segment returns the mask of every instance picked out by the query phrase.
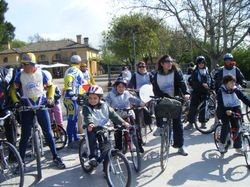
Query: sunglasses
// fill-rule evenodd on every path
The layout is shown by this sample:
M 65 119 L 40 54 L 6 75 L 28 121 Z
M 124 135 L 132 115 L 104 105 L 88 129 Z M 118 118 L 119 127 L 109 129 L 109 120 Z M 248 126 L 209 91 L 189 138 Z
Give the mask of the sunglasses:
M 146 68 L 146 66 L 139 66 L 139 68 Z
M 165 60 L 164 63 L 172 63 L 174 61 L 169 60 Z

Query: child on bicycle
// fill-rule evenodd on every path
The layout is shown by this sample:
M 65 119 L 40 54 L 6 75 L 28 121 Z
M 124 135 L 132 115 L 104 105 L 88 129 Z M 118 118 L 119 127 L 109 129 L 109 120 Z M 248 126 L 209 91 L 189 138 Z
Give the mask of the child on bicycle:
M 116 124 L 120 124 L 125 126 L 127 128 L 129 127 L 129 123 L 128 123 L 121 118 L 107 103 L 102 100 L 103 96 L 103 90 L 100 86 L 96 85 L 92 85 L 88 90 L 87 92 L 88 98 L 88 102 L 87 104 L 83 106 L 84 126 L 82 127 L 86 128 L 87 126 L 87 131 L 86 135 L 88 139 L 89 147 L 90 151 L 89 160 L 90 158 L 89 164 L 96 166 L 97 165 L 96 154 L 96 135 L 93 129 L 98 126 L 105 126 L 109 123 L 109 119 L 110 120 Z
M 51 124 L 55 122 L 52 120 L 55 120 L 56 125 L 61 125 L 59 126 L 63 127 L 63 124 L 62 109 L 60 100 L 61 96 L 61 92 L 58 86 L 57 85 L 53 85 L 55 86 L 54 98 L 54 102 L 53 104 L 49 106 L 49 111 L 48 109 L 49 113 L 50 119 Z M 52 81 L 52 76 L 50 72 L 46 70 L 43 70 L 43 71 L 46 75 L 47 76 L 49 81 Z
M 137 97 L 133 95 L 127 90 L 126 91 L 127 84 L 127 80 L 122 77 L 118 77 L 115 82 L 112 89 L 108 94 L 105 99 L 106 101 L 112 108 L 117 109 L 127 109 L 131 108 L 131 105 L 140 106 L 144 106 L 144 103 Z M 122 132 L 120 131 L 116 131 L 115 135 L 115 139 L 116 149 L 117 147 L 120 151 L 122 148 Z M 137 133 L 138 137 L 139 148 L 141 153 L 145 152 L 142 146 L 142 141 L 140 136 L 138 135 L 141 133 Z M 129 115 L 132 119 L 132 121 L 135 121 L 135 114 L 133 110 L 129 110 Z
M 232 116 L 232 112 L 237 113 L 235 114 L 241 115 L 241 107 L 240 100 L 245 104 L 250 107 L 250 101 L 247 97 L 247 96 L 243 94 L 241 90 L 239 90 L 236 86 L 236 78 L 232 75 L 230 74 L 225 76 L 224 75 L 222 85 L 219 89 L 217 95 L 218 104 L 217 111 L 218 118 L 221 119 L 222 123 L 221 136 L 220 135 L 219 151 L 221 152 L 225 152 L 225 145 L 227 136 L 230 130 L 230 127 L 229 122 L 233 128 L 239 129 L 239 125 L 238 120 L 234 117 Z M 242 154 L 243 153 L 242 148 L 242 141 L 240 136 L 238 136 L 234 142 L 234 143 L 233 147 L 237 150 L 235 151 Z

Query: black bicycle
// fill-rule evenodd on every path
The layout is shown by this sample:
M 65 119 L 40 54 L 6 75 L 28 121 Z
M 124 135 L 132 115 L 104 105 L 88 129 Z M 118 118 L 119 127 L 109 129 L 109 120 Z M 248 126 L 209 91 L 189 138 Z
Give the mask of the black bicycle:
M 35 106 L 22 106 L 17 110 L 20 111 L 30 111 L 34 112 L 34 120 L 32 126 L 31 142 L 32 144 L 32 152 L 36 159 L 37 169 L 37 173 L 38 179 L 39 181 L 42 177 L 42 173 L 41 160 L 42 155 L 44 155 L 43 146 L 43 139 L 39 126 L 36 113 L 38 109 L 39 110 L 47 110 L 47 107 L 44 105 L 39 105 Z
M 98 142 L 96 150 L 98 154 L 97 158 L 97 162 L 99 163 L 103 162 L 104 171 L 106 175 L 106 179 L 109 185 L 110 186 L 115 187 L 119 186 L 120 187 L 127 187 L 131 186 L 131 181 L 132 177 L 131 170 L 129 163 L 126 157 L 119 151 L 113 147 L 112 138 L 112 134 L 115 130 L 114 128 L 100 127 L 96 127 L 93 129 L 97 136 Z M 81 165 L 84 171 L 88 173 L 92 172 L 95 168 L 96 166 L 91 165 L 89 162 L 89 150 L 88 139 L 84 137 L 81 141 L 79 147 L 79 157 Z
M 196 115 L 196 119 L 195 126 L 198 131 L 204 134 L 208 134 L 214 132 L 216 125 L 213 123 L 215 119 L 214 120 L 216 113 L 216 95 L 214 91 L 210 90 L 209 95 L 208 97 L 204 99 L 202 103 L 198 106 L 198 109 Z M 204 127 L 202 122 L 200 122 L 200 114 L 204 113 L 203 114 L 205 113 L 205 127 Z
M 4 138 L 4 129 L 3 125 L 5 120 L 14 116 L 14 114 L 10 111 L 8 111 L 6 115 L 0 118 L 0 138 L 1 136 L 0 145 L 0 186 L 17 186 L 22 187 L 24 183 L 24 172 L 23 163 L 18 151 L 17 150 L 15 146 L 14 146 L 6 140 L 2 138 Z

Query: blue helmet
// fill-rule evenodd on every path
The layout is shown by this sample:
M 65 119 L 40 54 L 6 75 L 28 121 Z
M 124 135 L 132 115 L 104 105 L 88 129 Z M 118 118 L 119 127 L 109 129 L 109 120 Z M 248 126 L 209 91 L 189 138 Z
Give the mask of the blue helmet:
M 115 87 L 119 84 L 121 83 L 125 85 L 126 87 L 127 85 L 127 80 L 122 77 L 119 77 L 115 80 L 114 85 Z
M 233 60 L 233 55 L 230 53 L 226 53 L 223 58 L 225 60 Z

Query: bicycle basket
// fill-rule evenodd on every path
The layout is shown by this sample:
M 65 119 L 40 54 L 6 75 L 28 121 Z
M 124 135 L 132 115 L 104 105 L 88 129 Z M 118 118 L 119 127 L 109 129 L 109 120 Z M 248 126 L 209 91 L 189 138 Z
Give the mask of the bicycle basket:
M 179 117 L 181 113 L 182 109 L 182 105 L 181 102 L 175 99 L 168 98 L 164 97 L 159 101 L 155 107 L 155 113 L 156 117 L 160 117 L 160 118 L 164 117 L 168 117 L 169 116 L 173 119 L 175 119 Z

